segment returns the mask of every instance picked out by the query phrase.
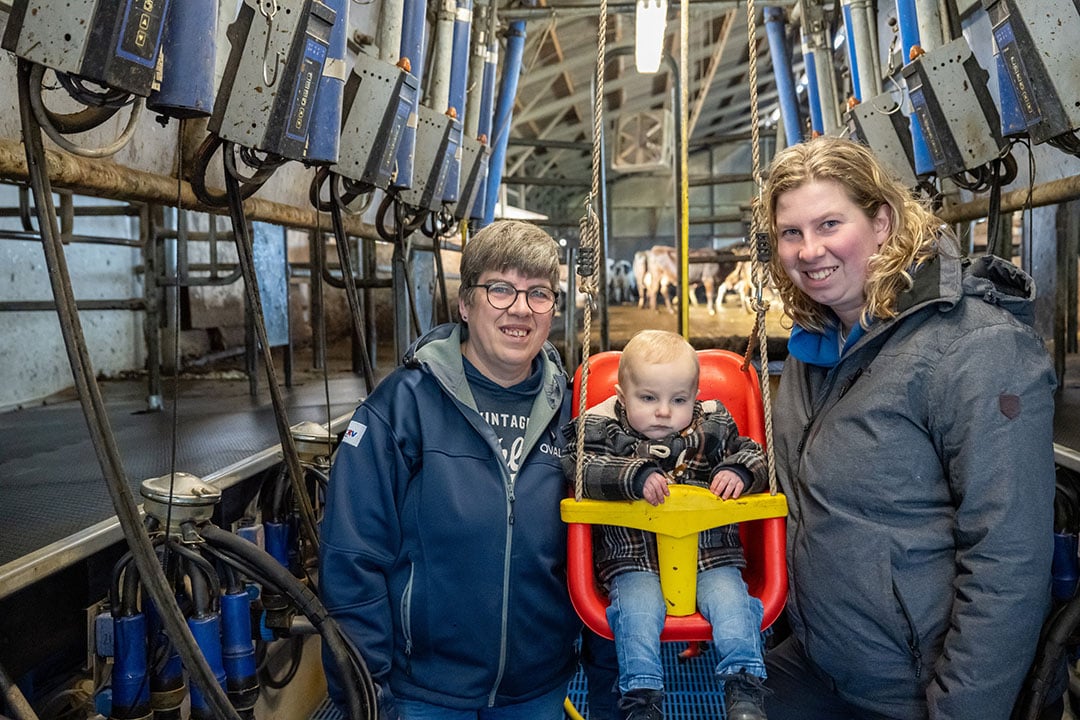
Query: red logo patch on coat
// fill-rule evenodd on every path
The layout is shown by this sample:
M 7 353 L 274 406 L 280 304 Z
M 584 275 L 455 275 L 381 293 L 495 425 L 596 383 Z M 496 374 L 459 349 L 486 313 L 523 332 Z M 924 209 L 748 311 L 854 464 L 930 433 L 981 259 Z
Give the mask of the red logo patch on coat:
M 1012 420 L 1019 416 L 1021 411 L 1021 401 L 1019 396 L 1011 394 L 1001 394 L 999 397 L 999 407 L 1003 415 Z

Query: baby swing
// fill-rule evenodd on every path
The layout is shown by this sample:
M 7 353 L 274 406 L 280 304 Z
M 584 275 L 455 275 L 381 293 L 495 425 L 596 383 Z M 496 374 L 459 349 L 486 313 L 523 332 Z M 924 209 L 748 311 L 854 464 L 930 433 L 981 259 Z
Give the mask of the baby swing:
M 767 246 L 755 211 L 751 248 L 754 272 L 757 317 L 745 358 L 726 350 L 699 350 L 701 372 L 699 398 L 720 400 L 731 413 L 741 433 L 758 441 L 767 450 L 770 492 L 721 501 L 704 488 L 673 484 L 666 503 L 655 507 L 643 500 L 628 502 L 582 499 L 581 456 L 584 423 L 578 423 L 578 466 L 574 480 L 575 496 L 561 502 L 561 518 L 568 523 L 568 586 L 575 609 L 589 629 L 609 639 L 613 637 L 606 618 L 607 598 L 600 590 L 594 576 L 591 524 L 623 525 L 657 533 L 661 584 L 669 608 L 661 641 L 703 641 L 711 639 L 711 627 L 696 609 L 697 533 L 708 528 L 738 522 L 747 565 L 743 572 L 750 592 L 764 604 L 763 630 L 778 617 L 786 600 L 785 517 L 788 509 L 785 497 L 778 493 L 771 437 L 771 412 L 765 318 L 766 305 L 761 298 Z M 575 375 L 574 416 L 613 395 L 620 352 L 607 351 L 590 358 L 591 302 L 584 303 L 583 360 Z M 600 236 L 591 200 L 599 195 L 599 154 L 594 146 L 592 190 L 582 222 L 578 272 L 582 291 L 592 298 L 598 293 L 595 271 Z M 760 178 L 756 87 L 755 24 L 753 1 L 748 0 L 748 12 L 753 174 Z M 606 3 L 601 1 L 594 120 L 598 126 L 602 113 L 603 75 L 606 29 Z M 688 224 L 685 201 L 688 189 L 685 122 L 680 140 L 683 210 L 681 222 L 683 278 L 685 271 Z M 756 338 L 761 350 L 762 379 L 750 364 Z M 682 12 L 683 34 L 686 38 L 686 7 Z M 594 127 L 594 145 L 602 135 Z M 685 288 L 680 311 L 686 312 Z M 686 58 L 681 58 L 680 72 L 685 72 Z

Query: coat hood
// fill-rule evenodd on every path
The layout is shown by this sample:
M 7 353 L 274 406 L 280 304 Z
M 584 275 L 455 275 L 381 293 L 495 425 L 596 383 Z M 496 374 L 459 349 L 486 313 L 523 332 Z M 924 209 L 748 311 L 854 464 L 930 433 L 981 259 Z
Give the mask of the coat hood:
M 431 373 L 450 394 L 475 409 L 476 405 L 465 374 L 460 343 L 468 337 L 467 327 L 456 323 L 448 323 L 437 326 L 416 340 L 404 354 L 403 363 L 406 367 L 421 368 Z M 565 370 L 559 353 L 550 342 L 545 342 L 538 356 L 544 365 L 543 395 L 549 407 L 554 410 L 561 405 L 565 389 Z
M 957 245 L 953 242 L 942 241 L 942 252 L 915 271 L 913 287 L 900 296 L 897 308 L 901 316 L 931 303 L 940 303 L 942 312 L 947 312 L 958 303 L 962 295 L 981 298 L 984 302 L 1001 307 L 1030 327 L 1034 319 L 1034 301 L 1036 290 L 1034 280 L 1020 268 L 999 257 L 988 255 L 972 258 L 960 257 Z
M 941 312 L 949 312 L 959 303 L 962 296 L 977 297 L 989 304 L 1003 308 L 1021 322 L 1030 327 L 1034 325 L 1034 303 L 1036 292 L 1034 280 L 1025 272 L 1011 263 L 996 256 L 986 255 L 974 259 L 961 257 L 955 243 L 942 240 L 942 253 L 915 269 L 912 287 L 900 295 L 897 302 L 898 316 L 885 322 L 874 322 L 864 334 L 876 337 L 910 314 L 935 304 Z M 803 362 L 824 367 L 833 367 L 838 363 L 841 355 L 837 339 L 838 329 L 829 326 L 822 334 L 795 325 L 788 342 L 788 351 Z M 845 349 L 854 345 L 865 332 L 857 326 L 848 338 Z

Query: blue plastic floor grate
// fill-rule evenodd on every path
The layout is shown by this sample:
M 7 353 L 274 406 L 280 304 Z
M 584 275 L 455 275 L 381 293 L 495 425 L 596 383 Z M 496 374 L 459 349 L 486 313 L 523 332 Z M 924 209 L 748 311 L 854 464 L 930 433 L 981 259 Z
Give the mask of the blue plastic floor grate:
M 665 677 L 665 699 L 664 704 L 665 720 L 721 720 L 725 717 L 722 687 L 714 672 L 718 660 L 711 644 L 700 656 L 683 661 L 679 661 L 679 653 L 687 647 L 685 642 L 667 642 L 662 644 L 661 656 Z M 586 704 L 587 682 L 583 672 L 579 671 L 569 685 L 568 696 L 581 715 L 588 720 L 589 716 Z
M 678 654 L 686 647 L 686 643 L 670 642 L 662 644 L 662 660 L 665 674 L 666 694 L 664 706 L 666 720 L 722 720 L 725 716 L 722 697 L 722 688 L 714 673 L 717 659 L 711 646 L 700 656 L 683 662 L 679 661 Z M 568 695 L 578 712 L 587 720 L 589 716 L 586 704 L 587 684 L 584 673 L 579 670 L 570 683 Z M 327 699 L 311 716 L 309 720 L 344 720 L 342 716 Z

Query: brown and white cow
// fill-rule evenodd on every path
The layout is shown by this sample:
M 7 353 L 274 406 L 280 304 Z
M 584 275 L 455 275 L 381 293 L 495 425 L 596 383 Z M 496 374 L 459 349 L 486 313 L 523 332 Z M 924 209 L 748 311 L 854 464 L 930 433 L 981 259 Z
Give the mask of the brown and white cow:
M 669 288 L 677 287 L 678 275 L 677 255 L 674 247 L 659 245 L 635 254 L 633 266 L 639 289 L 639 307 L 657 309 L 657 295 L 666 303 L 669 312 L 674 312 L 674 303 L 669 300 Z M 714 262 L 695 262 L 696 258 L 713 257 L 710 250 L 690 250 L 688 261 L 688 280 L 690 288 L 689 297 L 692 305 L 699 305 L 694 289 L 700 284 L 705 290 L 707 307 L 710 314 L 715 314 L 719 301 L 716 293 L 724 277 L 734 264 Z
M 754 286 L 752 261 L 738 261 L 734 270 L 726 276 L 718 290 L 717 303 L 717 308 L 720 307 L 727 293 L 734 292 L 737 296 L 741 306 L 746 313 L 754 313 L 755 309 L 752 302 L 756 291 Z M 763 299 L 767 301 L 771 307 L 779 302 L 779 296 L 770 285 L 766 284 L 762 291 Z
M 657 305 L 657 294 L 667 306 L 669 312 L 675 312 L 667 289 L 677 286 L 678 274 L 674 247 L 657 245 L 647 250 L 635 253 L 633 269 L 639 292 L 638 308 L 659 309 Z

